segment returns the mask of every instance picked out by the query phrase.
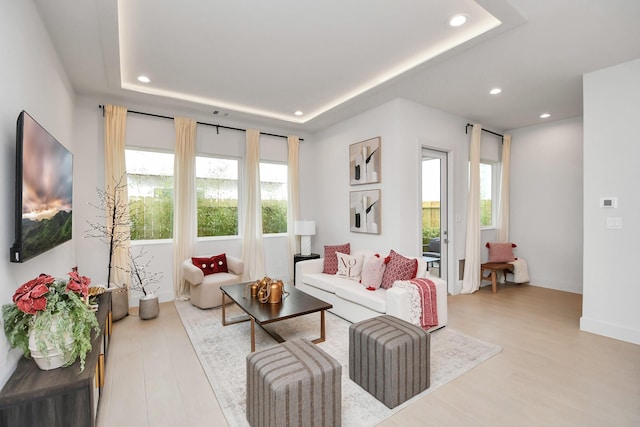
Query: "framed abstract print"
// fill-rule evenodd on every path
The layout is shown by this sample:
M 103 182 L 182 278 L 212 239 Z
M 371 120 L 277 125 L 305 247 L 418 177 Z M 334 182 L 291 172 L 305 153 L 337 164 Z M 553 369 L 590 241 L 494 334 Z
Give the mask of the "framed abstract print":
M 377 189 L 376 190 L 356 191 L 350 192 L 350 231 L 355 232 L 374 234 L 381 234 L 381 190 Z
M 378 183 L 381 181 L 381 137 L 377 137 L 349 145 L 349 158 L 350 180 L 351 185 Z

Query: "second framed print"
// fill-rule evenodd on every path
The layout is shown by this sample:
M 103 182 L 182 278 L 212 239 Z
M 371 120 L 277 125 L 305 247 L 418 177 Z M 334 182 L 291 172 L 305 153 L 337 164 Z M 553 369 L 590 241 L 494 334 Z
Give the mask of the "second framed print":
M 381 234 L 381 190 L 377 190 L 357 191 L 350 192 L 350 231 L 355 232 L 374 234 Z
M 381 138 L 377 137 L 349 145 L 349 151 L 350 185 L 377 183 L 381 182 L 381 157 L 380 153 L 381 145 Z

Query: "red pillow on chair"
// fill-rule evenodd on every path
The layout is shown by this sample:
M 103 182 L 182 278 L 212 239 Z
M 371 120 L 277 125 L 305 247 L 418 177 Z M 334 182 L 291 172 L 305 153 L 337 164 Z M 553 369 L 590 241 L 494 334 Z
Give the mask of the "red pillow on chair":
M 487 242 L 486 246 L 489 250 L 489 258 L 488 262 L 492 263 L 511 262 L 517 259 L 513 253 L 513 248 L 517 247 L 517 245 L 512 243 L 491 243 Z
M 225 253 L 217 255 L 210 257 L 192 257 L 192 263 L 203 271 L 204 275 L 226 272 L 227 274 L 228 270 L 226 257 Z

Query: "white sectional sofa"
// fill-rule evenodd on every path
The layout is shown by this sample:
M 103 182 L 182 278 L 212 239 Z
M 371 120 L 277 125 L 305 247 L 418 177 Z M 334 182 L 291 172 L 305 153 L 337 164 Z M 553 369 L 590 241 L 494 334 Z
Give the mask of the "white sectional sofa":
M 393 287 L 386 290 L 381 288 L 374 291 L 368 290 L 357 281 L 330 274 L 323 273 L 324 258 L 320 258 L 298 262 L 296 266 L 296 288 L 333 305 L 331 312 L 351 322 L 357 322 L 384 314 L 388 314 L 409 321 L 410 299 L 407 290 Z M 447 286 L 446 281 L 428 274 L 426 262 L 419 257 L 416 277 L 426 277 L 435 282 L 438 320 L 439 325 L 431 329 L 441 328 L 447 324 Z M 358 251 L 351 251 L 351 255 L 366 254 L 373 254 L 373 251 L 362 250 Z

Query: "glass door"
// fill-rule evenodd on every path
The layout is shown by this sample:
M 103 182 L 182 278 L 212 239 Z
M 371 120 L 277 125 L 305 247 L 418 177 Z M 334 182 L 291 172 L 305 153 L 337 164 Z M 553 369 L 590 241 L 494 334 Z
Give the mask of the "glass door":
M 423 148 L 422 153 L 422 198 L 421 202 L 422 210 L 422 254 L 432 275 L 447 279 L 447 246 L 448 240 L 447 217 L 447 152 Z

